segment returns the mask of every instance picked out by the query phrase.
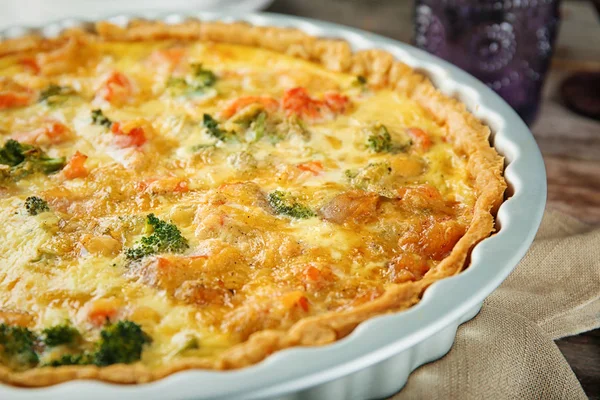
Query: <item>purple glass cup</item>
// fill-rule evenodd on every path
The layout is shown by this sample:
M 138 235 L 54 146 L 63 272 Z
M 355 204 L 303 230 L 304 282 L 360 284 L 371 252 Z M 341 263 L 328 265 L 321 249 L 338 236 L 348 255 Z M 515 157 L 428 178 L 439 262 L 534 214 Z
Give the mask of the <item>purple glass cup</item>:
M 539 110 L 543 82 L 550 63 L 559 22 L 559 0 L 416 0 L 415 11 L 415 45 L 454 64 L 478 78 L 504 98 L 529 126 L 533 123 Z

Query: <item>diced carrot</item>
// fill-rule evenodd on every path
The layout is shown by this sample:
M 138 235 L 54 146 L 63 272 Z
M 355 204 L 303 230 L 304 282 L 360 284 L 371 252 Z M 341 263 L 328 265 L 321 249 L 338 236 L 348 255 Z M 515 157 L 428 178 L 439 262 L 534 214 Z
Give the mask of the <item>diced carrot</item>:
M 32 100 L 32 96 L 28 93 L 24 93 L 12 92 L 0 92 L 0 110 L 10 108 L 21 107 L 26 106 L 30 104 Z
M 115 136 L 115 142 L 118 146 L 122 148 L 133 147 L 139 147 L 143 145 L 147 140 L 145 134 L 144 128 L 140 126 L 135 126 L 131 124 L 125 124 L 117 122 L 114 122 L 111 127 L 111 131 Z
M 234 115 L 239 111 L 247 106 L 251 104 L 261 104 L 268 111 L 274 111 L 278 109 L 279 105 L 278 101 L 272 97 L 268 96 L 247 96 L 236 99 L 228 105 L 225 109 L 221 111 L 221 116 L 226 119 Z
M 94 301 L 88 311 L 88 318 L 94 325 L 98 326 L 102 326 L 108 321 L 110 321 L 114 319 L 118 313 L 121 302 L 118 300 L 113 298 L 111 299 L 102 298 Z
M 19 60 L 19 64 L 20 64 L 26 69 L 37 75 L 40 71 L 40 68 L 35 58 L 33 57 L 24 57 Z
M 432 146 L 432 141 L 430 135 L 421 129 L 415 127 L 407 128 L 407 132 L 416 143 L 416 144 L 421 150 L 426 151 Z
M 62 171 L 64 176 L 68 179 L 72 179 L 84 177 L 88 175 L 88 172 L 84 165 L 86 160 L 87 160 L 88 156 L 77 151 L 71 158 L 65 167 Z
M 126 102 L 129 99 L 133 92 L 133 85 L 127 76 L 119 72 L 113 72 L 107 79 L 98 93 L 102 98 L 111 103 L 118 104 Z
M 307 171 L 312 173 L 312 174 L 316 176 L 317 175 L 323 170 L 323 166 L 321 162 L 319 161 L 311 161 L 303 163 L 297 165 L 297 168 L 303 171 Z

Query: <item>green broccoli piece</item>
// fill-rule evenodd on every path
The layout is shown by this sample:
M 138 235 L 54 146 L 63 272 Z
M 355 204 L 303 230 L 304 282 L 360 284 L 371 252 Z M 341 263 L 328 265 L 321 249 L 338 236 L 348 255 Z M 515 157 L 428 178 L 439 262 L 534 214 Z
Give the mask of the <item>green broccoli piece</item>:
M 279 190 L 276 190 L 268 194 L 268 202 L 276 213 L 299 219 L 308 219 L 317 215 L 308 207 L 299 203 L 290 195 Z
M 36 342 L 36 336 L 28 328 L 17 326 L 10 326 L 3 323 L 0 326 L 0 353 L 2 356 L 3 364 L 8 364 L 16 368 L 31 367 L 37 365 L 39 361 L 38 355 L 35 350 Z
M 101 333 L 101 337 L 97 345 L 97 348 L 93 356 L 94 364 L 100 366 L 105 366 L 118 363 L 130 363 L 140 360 L 143 346 L 151 342 L 151 338 L 143 331 L 139 325 L 133 322 L 125 320 L 105 326 Z
M 194 94 L 203 93 L 208 88 L 213 87 L 217 80 L 216 75 L 210 70 L 203 68 L 201 64 L 191 64 L 192 72 L 192 76 L 187 78 L 175 77 L 171 77 L 167 82 L 167 87 L 175 94 Z
M 389 152 L 392 148 L 392 141 L 391 136 L 385 126 L 381 124 L 379 124 L 372 127 L 370 131 L 370 134 L 367 140 L 367 147 L 375 152 Z
M 31 196 L 26 198 L 25 203 L 25 207 L 29 215 L 34 216 L 44 212 L 50 211 L 50 209 L 47 202 L 41 198 L 35 196 Z
M 79 339 L 80 335 L 79 331 L 75 328 L 67 324 L 63 324 L 61 325 L 57 325 L 53 327 L 47 328 L 42 331 L 43 338 L 43 342 L 48 346 L 52 347 L 62 345 L 68 345 L 76 343 Z
M 13 180 L 17 181 L 31 174 L 38 172 L 49 174 L 62 169 L 65 165 L 65 157 L 54 158 L 50 157 L 39 148 L 31 145 L 21 143 L 12 139 L 8 139 L 0 150 L 0 163 L 11 167 L 8 174 Z
M 147 227 L 153 234 L 143 237 L 134 247 L 126 250 L 126 257 L 132 260 L 136 260 L 152 254 L 168 252 L 179 253 L 190 247 L 186 238 L 182 236 L 180 230 L 173 224 L 168 223 L 159 219 L 153 214 L 147 215 Z
M 42 91 L 38 100 L 38 102 L 47 104 L 49 106 L 54 106 L 62 103 L 66 101 L 69 96 L 75 93 L 73 89 L 69 87 L 50 84 L 47 88 Z
M 89 365 L 94 363 L 94 353 L 85 352 L 78 354 L 63 354 L 60 358 L 56 359 L 44 364 L 43 366 L 57 367 L 61 366 L 74 365 Z
M 105 127 L 110 129 L 112 125 L 112 121 L 103 114 L 102 110 L 98 109 L 94 109 L 91 113 L 92 123 L 96 125 L 105 126 Z
M 387 160 L 383 162 L 375 163 L 371 163 L 364 167 L 357 170 L 346 170 L 345 173 L 350 185 L 355 188 L 376 193 L 384 197 L 391 198 L 397 197 L 396 188 L 398 185 L 398 180 L 392 172 L 393 172 L 391 165 Z
M 202 63 L 196 63 L 191 65 L 193 72 L 193 77 L 194 89 L 199 90 L 197 89 L 202 89 L 213 86 L 216 82 L 217 78 L 215 74 L 210 70 L 203 68 Z
M 210 135 L 221 141 L 226 141 L 230 140 L 233 136 L 231 132 L 226 131 L 220 128 L 217 121 L 210 115 L 205 113 L 203 116 L 203 125 L 207 130 Z

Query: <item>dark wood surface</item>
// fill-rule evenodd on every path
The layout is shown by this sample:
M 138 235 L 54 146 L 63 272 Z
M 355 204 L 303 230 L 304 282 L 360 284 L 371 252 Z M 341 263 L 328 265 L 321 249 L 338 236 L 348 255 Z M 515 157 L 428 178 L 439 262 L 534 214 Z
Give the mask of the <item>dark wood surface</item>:
M 543 154 L 547 169 L 548 181 L 548 207 L 567 213 L 591 224 L 600 225 L 600 122 L 579 116 L 565 108 L 560 99 L 558 88 L 562 79 L 572 73 L 584 69 L 600 71 L 600 17 L 596 15 L 592 4 L 582 1 L 565 1 L 562 6 L 563 19 L 553 64 L 544 91 L 544 100 L 539 118 L 532 128 L 534 135 Z M 406 42 L 410 42 L 412 34 L 412 0 L 276 0 L 267 11 L 301 16 L 334 22 L 363 29 Z M 600 329 L 575 336 L 558 340 L 557 344 L 577 376 L 590 399 L 600 400 Z

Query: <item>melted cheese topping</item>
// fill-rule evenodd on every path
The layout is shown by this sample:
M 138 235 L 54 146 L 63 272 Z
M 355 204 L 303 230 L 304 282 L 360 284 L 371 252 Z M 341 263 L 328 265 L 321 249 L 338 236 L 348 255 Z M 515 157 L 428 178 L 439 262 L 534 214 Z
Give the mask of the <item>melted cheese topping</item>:
M 96 340 L 106 317 L 112 321 L 126 319 L 138 323 L 153 340 L 143 351 L 141 362 L 152 367 L 166 364 L 171 359 L 191 356 L 213 357 L 263 329 L 286 329 L 302 318 L 351 308 L 380 296 L 387 286 L 420 279 L 449 253 L 470 222 L 475 196 L 463 159 L 446 140 L 443 129 L 420 106 L 399 94 L 358 82 L 355 76 L 330 72 L 316 65 L 260 49 L 231 45 L 198 43 L 186 45 L 164 41 L 153 43 L 90 43 L 90 58 L 84 65 L 62 65 L 63 60 L 43 59 L 42 71 L 52 66 L 53 75 L 40 74 L 19 56 L 0 59 L 0 94 L 31 93 L 32 100 L 27 106 L 0 105 L 0 137 L 40 146 L 49 156 L 71 158 L 77 152 L 87 156 L 83 169 L 70 165 L 55 174 L 32 174 L 18 180 L 5 177 L 0 182 L 0 317 L 23 315 L 23 324 L 36 331 L 68 321 L 90 341 Z M 145 217 L 151 213 L 177 227 L 190 246 L 182 253 L 165 252 L 133 260 L 125 255 L 145 234 Z M 312 213 L 310 218 L 296 218 L 278 212 L 268 195 L 278 190 Z M 25 211 L 24 200 L 35 195 L 48 202 L 50 211 L 33 216 Z M 39 95 L 51 84 L 70 88 L 67 94 L 41 102 Z M 369 147 L 369 137 L 383 133 L 382 126 L 391 140 L 381 152 Z M 208 113 L 228 139 L 219 141 L 204 123 Z M 197 67 L 214 73 L 215 82 L 199 85 Z M 227 112 L 238 99 L 250 96 L 271 99 L 233 107 L 232 116 Z M 303 88 L 310 98 L 292 96 L 298 109 L 284 103 L 294 88 Z M 100 110 L 113 125 L 94 123 L 92 110 Z M 199 345 L 189 348 L 191 338 Z M 62 128 L 47 128 L 57 122 Z

